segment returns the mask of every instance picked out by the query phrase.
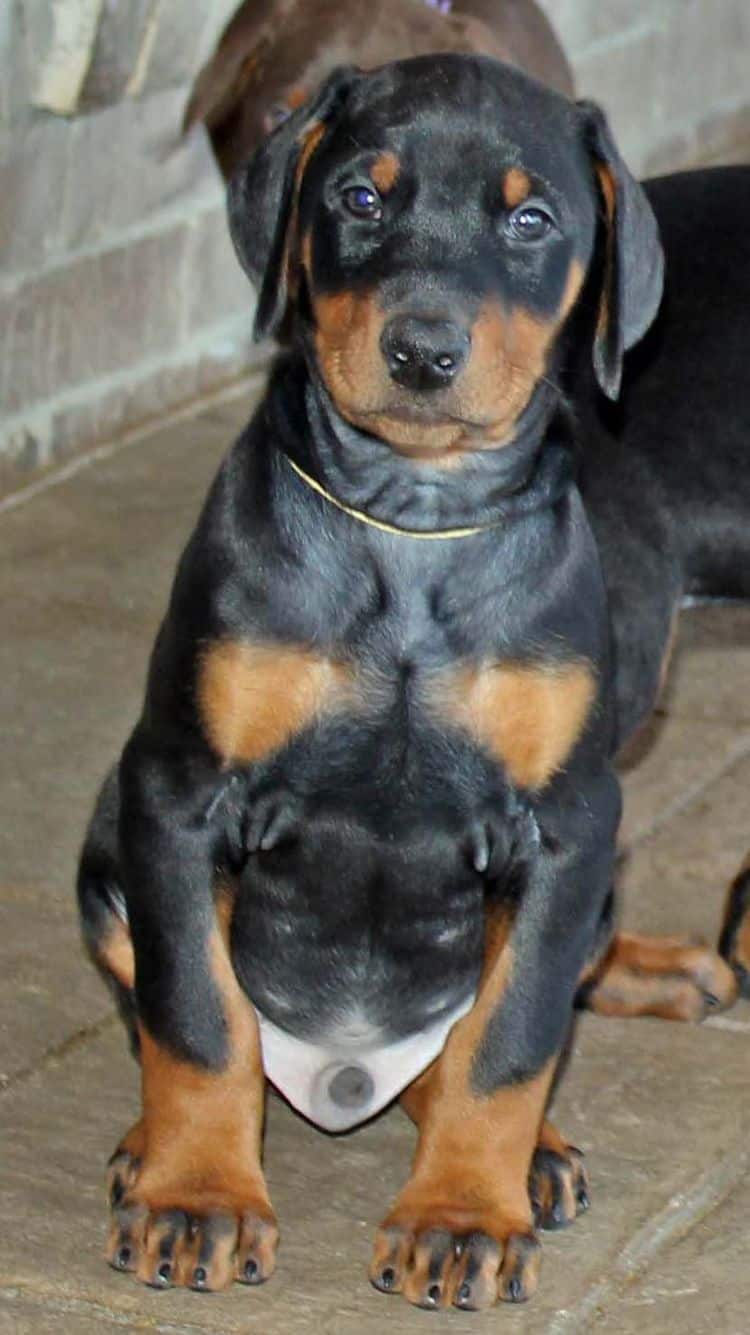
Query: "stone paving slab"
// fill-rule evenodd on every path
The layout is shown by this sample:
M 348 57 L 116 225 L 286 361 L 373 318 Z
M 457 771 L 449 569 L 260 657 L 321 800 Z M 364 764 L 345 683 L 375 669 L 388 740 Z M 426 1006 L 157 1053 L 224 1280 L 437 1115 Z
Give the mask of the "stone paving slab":
M 694 1229 L 671 1244 L 645 1279 L 632 1286 L 607 1314 L 601 1313 L 593 1329 L 615 1335 L 640 1335 L 645 1330 L 688 1331 L 693 1335 L 746 1335 L 750 1324 L 750 1267 L 748 1263 L 748 1195 L 750 1191 L 750 1175 L 745 1175 L 711 1215 L 697 1223 Z
M 624 912 L 623 919 L 626 927 L 651 932 L 698 934 L 710 940 L 717 940 L 726 889 L 750 845 L 750 754 L 728 766 L 725 772 L 694 797 L 693 801 L 654 833 L 637 844 L 630 853 L 621 878 Z
M 49 1308 L 74 1303 L 80 1311 L 143 1318 L 148 1322 L 230 1334 L 253 1328 L 304 1335 L 309 1331 L 380 1333 L 387 1318 L 401 1331 L 422 1330 L 426 1315 L 370 1290 L 365 1274 L 372 1231 L 406 1174 L 413 1143 L 413 1129 L 397 1109 L 345 1138 L 327 1137 L 309 1127 L 276 1098 L 272 1100 L 267 1138 L 267 1175 L 284 1231 L 278 1273 L 266 1287 L 252 1292 L 237 1286 L 228 1294 L 207 1297 L 180 1292 L 154 1293 L 109 1270 L 101 1258 L 105 1226 L 104 1164 L 122 1130 L 136 1114 L 136 1072 L 125 1051 L 122 1035 L 115 1026 L 8 1093 L 0 1103 L 0 1137 L 13 1151 L 2 1179 L 1 1216 L 16 1223 L 6 1234 L 0 1266 L 0 1285 Z M 542 1334 L 556 1321 L 584 1321 L 591 1293 L 606 1287 L 623 1251 L 636 1238 L 644 1260 L 685 1222 L 681 1203 L 697 1182 L 715 1173 L 731 1186 L 741 1175 L 750 1119 L 745 1035 L 644 1021 L 616 1022 L 585 1018 L 554 1114 L 567 1134 L 586 1151 L 592 1182 L 592 1210 L 573 1229 L 546 1237 L 542 1286 L 532 1306 L 477 1316 L 455 1313 L 432 1316 L 433 1328 L 465 1332 L 501 1328 Z M 649 1236 L 654 1217 L 664 1216 L 656 1237 Z
M 750 1111 L 750 1004 L 697 1028 L 584 1017 L 555 1111 L 562 1129 L 586 1151 L 592 1180 L 592 1210 L 574 1229 L 546 1237 L 541 1292 L 530 1306 L 482 1315 L 423 1313 L 372 1292 L 365 1275 L 372 1229 L 407 1174 L 413 1130 L 396 1109 L 347 1138 L 326 1138 L 273 1098 L 269 1118 L 267 1170 L 284 1231 L 279 1273 L 263 1290 L 215 1296 L 151 1292 L 110 1271 L 100 1258 L 106 1218 L 102 1187 L 105 1159 L 136 1112 L 137 1076 L 104 989 L 81 955 L 71 889 L 77 852 L 98 780 L 136 718 L 147 655 L 180 550 L 216 463 L 247 414 L 247 400 L 221 405 L 117 453 L 0 516 L 0 592 L 9 630 L 0 643 L 0 697 L 7 758 L 0 779 L 0 1071 L 9 1081 L 0 1096 L 1 1196 L 0 1331 L 80 1334 L 121 1329 L 179 1332 L 263 1330 L 264 1335 L 379 1335 L 383 1330 L 522 1331 L 530 1335 L 574 1335 L 600 1328 L 651 1335 L 673 1331 L 738 1335 L 748 1299 L 742 1238 Z M 625 773 L 625 924 L 640 930 L 716 934 L 724 887 L 746 849 L 750 782 L 750 609 L 698 607 L 685 614 L 668 690 L 654 727 Z

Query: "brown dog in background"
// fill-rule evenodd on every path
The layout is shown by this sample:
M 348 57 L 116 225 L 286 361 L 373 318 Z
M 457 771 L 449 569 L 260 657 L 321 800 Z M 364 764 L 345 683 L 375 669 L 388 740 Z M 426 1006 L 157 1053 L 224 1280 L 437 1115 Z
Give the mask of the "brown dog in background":
M 206 125 L 220 170 L 227 181 L 271 129 L 304 102 L 335 66 L 354 64 L 366 70 L 396 59 L 442 51 L 485 54 L 523 68 L 529 74 L 565 95 L 573 94 L 573 78 L 562 49 L 544 13 L 533 0 L 376 0 L 244 0 L 224 31 L 213 55 L 196 78 L 182 124 L 185 133 L 200 121 Z

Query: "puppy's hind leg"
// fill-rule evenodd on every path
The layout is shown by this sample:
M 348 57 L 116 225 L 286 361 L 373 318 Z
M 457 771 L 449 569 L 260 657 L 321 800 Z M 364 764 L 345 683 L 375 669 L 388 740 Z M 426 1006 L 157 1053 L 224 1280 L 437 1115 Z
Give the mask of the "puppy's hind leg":
M 724 918 L 719 943 L 719 952 L 732 968 L 743 996 L 750 998 L 750 854 L 748 854 L 737 875 L 730 885 L 725 906 Z
M 670 1020 L 694 1022 L 730 1006 L 737 997 L 737 984 L 730 968 L 715 950 L 704 944 L 677 937 L 650 937 L 621 932 L 614 936 L 606 952 L 582 980 L 576 1001 L 577 1006 L 611 1017 L 653 1016 Z
M 117 766 L 109 772 L 100 792 L 81 855 L 78 874 L 77 891 L 82 933 L 89 955 L 113 993 L 126 1028 L 134 1055 L 138 1055 L 138 1039 L 134 990 L 135 961 L 118 861 L 119 778 Z

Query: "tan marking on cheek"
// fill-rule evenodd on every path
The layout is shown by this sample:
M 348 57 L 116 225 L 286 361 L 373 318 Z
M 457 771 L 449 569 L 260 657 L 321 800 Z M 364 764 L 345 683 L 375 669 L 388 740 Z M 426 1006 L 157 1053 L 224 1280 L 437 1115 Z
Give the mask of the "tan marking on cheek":
M 487 303 L 481 311 L 472 329 L 472 352 L 468 367 L 457 383 L 457 394 L 467 418 L 485 422 L 487 447 L 505 444 L 512 438 L 516 422 L 527 405 L 538 382 L 545 373 L 552 344 L 581 291 L 585 274 L 580 261 L 572 260 L 558 308 L 551 318 L 540 317 L 523 308 L 516 308 L 508 314 L 495 302 Z
M 390 151 L 385 151 L 375 160 L 370 171 L 371 178 L 380 193 L 386 194 L 394 187 L 400 171 L 400 162 L 396 154 Z
M 254 761 L 279 749 L 323 712 L 340 707 L 352 699 L 353 674 L 347 667 L 305 648 L 280 645 L 259 645 L 246 642 L 225 641 L 216 643 L 205 653 L 199 673 L 198 690 L 199 707 L 206 735 L 213 749 L 225 764 Z
M 529 197 L 532 188 L 530 179 L 526 172 L 517 167 L 513 167 L 506 174 L 502 183 L 502 192 L 506 205 L 511 209 L 516 207 Z
M 356 293 L 347 290 L 328 295 L 312 296 L 316 327 L 315 342 L 319 365 L 328 388 L 340 412 L 350 421 L 367 429 L 366 416 L 381 400 L 387 389 L 388 378 L 380 348 L 380 337 L 386 319 L 372 292 Z
M 466 666 L 439 675 L 430 692 L 430 706 L 440 717 L 465 730 L 501 762 L 515 785 L 534 790 L 542 788 L 564 765 L 582 734 L 596 696 L 596 684 L 592 666 L 584 662 L 540 666 L 517 663 Z

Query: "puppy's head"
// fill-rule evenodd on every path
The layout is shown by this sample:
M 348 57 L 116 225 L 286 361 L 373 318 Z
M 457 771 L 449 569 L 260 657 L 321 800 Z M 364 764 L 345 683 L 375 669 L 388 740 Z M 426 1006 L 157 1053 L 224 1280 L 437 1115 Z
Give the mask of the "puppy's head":
M 352 423 L 415 458 L 434 459 L 470 449 L 499 447 L 512 441 L 539 388 L 555 373 L 560 332 L 583 290 L 597 251 L 598 313 L 593 339 L 594 368 L 604 392 L 616 397 L 624 351 L 641 336 L 655 315 L 661 293 L 661 254 L 654 218 L 642 192 L 621 161 L 601 112 L 590 104 L 572 104 L 512 69 L 479 57 L 439 56 L 400 62 L 367 75 L 340 69 L 265 144 L 230 186 L 230 224 L 240 259 L 259 288 L 258 335 L 301 330 L 319 373 L 339 412 Z

